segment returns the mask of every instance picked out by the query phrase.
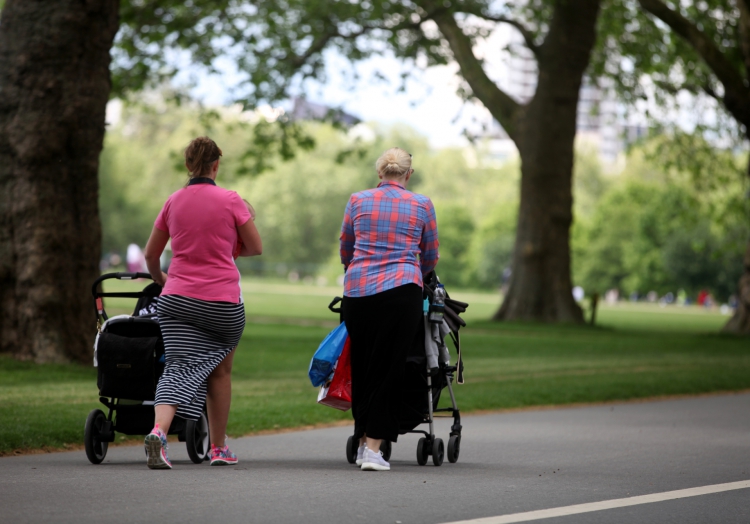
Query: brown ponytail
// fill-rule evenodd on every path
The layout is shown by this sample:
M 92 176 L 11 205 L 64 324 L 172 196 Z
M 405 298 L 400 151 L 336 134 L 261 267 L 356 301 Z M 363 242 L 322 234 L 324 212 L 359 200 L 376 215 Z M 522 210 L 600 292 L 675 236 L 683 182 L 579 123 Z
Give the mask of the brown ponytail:
M 222 151 L 213 140 L 206 136 L 193 139 L 185 150 L 185 164 L 189 172 L 191 178 L 204 177 L 209 174 L 212 166 L 222 155 Z

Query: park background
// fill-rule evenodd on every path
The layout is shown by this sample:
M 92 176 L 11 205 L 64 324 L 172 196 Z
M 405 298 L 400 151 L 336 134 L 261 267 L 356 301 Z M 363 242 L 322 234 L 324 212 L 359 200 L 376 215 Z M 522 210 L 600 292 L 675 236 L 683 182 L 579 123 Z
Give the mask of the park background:
M 436 148 L 406 122 L 398 124 L 361 123 L 344 132 L 330 125 L 310 122 L 303 123 L 318 145 L 311 151 L 299 152 L 293 160 L 277 163 L 271 172 L 253 176 L 242 174 L 239 161 L 247 145 L 249 132 L 240 126 L 249 117 L 237 108 L 216 108 L 207 130 L 198 110 L 163 103 L 157 106 L 132 105 L 114 112 L 101 159 L 99 205 L 103 228 L 103 268 L 113 253 L 123 269 L 128 244 L 145 245 L 157 214 L 168 196 L 187 182 L 180 151 L 198 132 L 208 132 L 224 150 L 220 182 L 249 200 L 258 211 L 257 226 L 264 242 L 264 254 L 256 259 L 238 259 L 238 267 L 248 276 L 326 284 L 340 283 L 343 271 L 338 252 L 338 238 L 345 206 L 351 194 L 376 184 L 375 159 L 395 143 L 413 154 L 415 173 L 409 189 L 428 195 L 435 202 L 441 241 L 439 277 L 450 287 L 498 292 L 511 266 L 519 204 L 519 159 L 511 152 L 504 159 L 492 154 L 490 138 L 472 145 Z M 711 165 L 711 177 L 724 181 L 721 187 L 709 192 L 686 170 L 667 166 L 660 147 L 668 138 L 662 135 L 634 141 L 608 164 L 602 160 L 596 140 L 583 138 L 577 147 L 573 189 L 575 221 L 571 233 L 573 285 L 581 286 L 588 296 L 617 289 L 621 298 L 656 302 L 671 293 L 670 303 L 677 303 L 678 294 L 695 305 L 702 289 L 714 295 L 713 307 L 737 302 L 737 283 L 743 271 L 742 257 L 750 230 L 746 179 L 737 175 L 746 161 L 745 152 L 727 152 L 725 162 Z M 356 146 L 358 150 L 341 161 L 340 154 Z
M 410 189 L 431 196 L 436 206 L 441 243 L 438 273 L 452 296 L 471 303 L 463 336 L 467 383 L 457 391 L 464 411 L 520 408 L 750 389 L 748 338 L 720 332 L 742 303 L 739 287 L 750 230 L 745 128 L 716 91 L 728 93 L 732 85 L 679 43 L 682 36 L 640 11 L 636 2 L 586 2 L 570 6 L 554 1 L 456 3 L 457 18 L 466 26 L 479 17 L 473 47 L 497 85 L 516 100 L 491 108 L 477 83 L 456 68 L 435 28 L 429 25 L 414 43 L 381 39 L 382 47 L 340 47 L 317 53 L 301 84 L 278 56 L 256 40 L 257 62 L 243 60 L 236 43 L 226 46 L 206 23 L 215 13 L 200 1 L 179 9 L 169 2 L 122 3 L 111 68 L 113 83 L 106 115 L 100 103 L 103 149 L 94 152 L 93 191 L 101 234 L 84 259 L 96 272 L 120 269 L 129 243 L 144 244 L 163 201 L 187 181 L 180 154 L 191 138 L 208 133 L 225 151 L 219 182 L 254 203 L 265 255 L 238 263 L 249 322 L 235 362 L 230 436 L 345 421 L 349 416 L 315 404 L 316 390 L 306 382 L 306 367 L 316 346 L 337 321 L 325 306 L 341 292 L 337 237 L 348 195 L 375 184 L 374 161 L 383 150 L 398 144 L 414 155 L 415 174 Z M 4 298 L 0 372 L 0 454 L 80 447 L 85 414 L 97 406 L 96 372 L 89 362 L 95 330 L 91 301 L 77 238 L 90 239 L 82 206 L 69 204 L 67 191 L 27 208 L 64 226 L 71 208 L 84 217 L 68 239 L 32 235 L 0 254 L 13 254 L 18 273 L 3 270 L 3 292 L 46 285 L 45 293 L 17 293 L 18 305 Z M 520 259 L 517 250 L 524 182 L 538 175 L 538 163 L 554 166 L 545 176 L 572 196 L 569 227 L 548 237 L 564 240 L 571 267 L 552 264 L 536 274 L 544 306 L 557 300 L 561 281 L 569 316 L 513 312 L 502 322 L 494 321 Z M 551 96 L 549 82 L 535 83 L 555 70 L 542 51 L 558 11 L 579 10 L 580 20 L 595 23 L 599 38 L 575 83 L 573 112 Z M 265 2 L 251 17 L 279 47 L 296 49 L 319 31 L 315 24 L 294 27 L 295 16 L 341 17 L 344 28 L 360 15 L 337 11 L 339 4 L 294 1 L 291 15 L 278 17 L 279 2 Z M 734 2 L 688 3 L 681 14 L 715 22 L 704 28 L 711 39 L 724 30 L 731 38 L 718 44 L 740 71 L 740 8 Z M 25 164 L 2 145 L 3 220 L 12 214 L 9 166 L 24 165 L 32 182 L 69 164 L 83 173 L 73 150 L 49 156 L 49 164 Z M 380 99 L 366 90 L 372 79 L 357 81 L 326 68 L 360 62 L 372 58 L 391 80 Z M 50 352 L 44 344 L 56 323 L 84 307 L 82 343 Z M 448 35 L 451 21 L 416 4 L 362 3 L 372 17 L 410 9 Z M 592 139 L 592 123 L 601 118 L 605 103 L 613 107 L 616 154 L 602 154 L 601 140 Z M 538 148 L 550 137 L 543 131 L 565 117 L 574 119 L 567 158 L 565 147 Z M 676 80 L 706 79 L 706 93 L 681 84 L 679 97 L 662 86 L 674 72 L 661 69 L 663 63 L 684 67 Z M 620 58 L 643 69 L 606 69 L 614 35 Z M 432 100 L 441 82 L 460 94 L 437 111 Z M 551 112 L 516 127 L 519 108 L 540 106 Z M 267 96 L 235 94 L 246 71 Z M 430 108 L 431 119 L 408 118 L 410 101 Z M 0 22 L 0 50 L 7 49 L 12 24 Z M 107 301 L 109 314 L 130 312 L 124 300 Z M 398 86 L 405 72 L 428 89 Z M 243 1 L 220 4 L 241 20 Z M 138 288 L 143 282 L 113 283 L 104 290 Z M 628 33 L 645 40 L 646 49 L 632 49 Z M 9 9 L 32 5 L 1 1 L 3 22 Z M 585 298 L 574 304 L 570 287 L 582 286 Z M 0 145 L 19 130 L 3 124 Z M 607 96 L 587 107 L 586 90 Z M 282 81 L 261 64 L 270 55 Z M 5 53 L 0 70 L 13 71 L 16 64 Z M 543 177 L 536 183 L 537 196 L 546 198 Z M 28 137 L 42 132 L 29 117 Z M 590 297 L 601 296 L 595 321 Z M 361 115 L 350 101 L 366 98 Z M 533 149 L 525 132 L 542 137 Z M 30 310 L 40 323 L 20 321 Z M 433 66 L 444 68 L 442 77 L 429 76 Z M 511 77 L 520 66 L 524 77 L 514 84 Z M 73 193 L 73 201 L 91 199 L 91 194 Z M 46 162 L 43 147 L 35 154 Z

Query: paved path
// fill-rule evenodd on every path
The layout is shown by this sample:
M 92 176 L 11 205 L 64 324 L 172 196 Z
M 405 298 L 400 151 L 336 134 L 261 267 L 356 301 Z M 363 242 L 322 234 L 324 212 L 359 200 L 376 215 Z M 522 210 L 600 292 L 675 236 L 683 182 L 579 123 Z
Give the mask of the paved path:
M 344 452 L 348 427 L 236 439 L 230 443 L 242 460 L 237 467 L 214 468 L 190 463 L 182 444 L 174 443 L 170 451 L 176 467 L 171 471 L 147 471 L 140 447 L 112 448 L 102 466 L 90 465 L 81 451 L 0 459 L 0 522 L 18 524 L 26 522 L 100 522 L 343 523 L 439 523 L 518 513 L 749 480 L 750 476 L 750 394 L 465 417 L 460 462 L 439 467 L 416 465 L 416 437 L 409 435 L 394 445 L 391 472 L 362 472 L 346 462 Z M 750 523 L 750 489 L 736 489 L 707 495 L 538 520 L 547 524 L 598 523 Z M 442 426 L 439 437 L 447 438 L 447 426 Z

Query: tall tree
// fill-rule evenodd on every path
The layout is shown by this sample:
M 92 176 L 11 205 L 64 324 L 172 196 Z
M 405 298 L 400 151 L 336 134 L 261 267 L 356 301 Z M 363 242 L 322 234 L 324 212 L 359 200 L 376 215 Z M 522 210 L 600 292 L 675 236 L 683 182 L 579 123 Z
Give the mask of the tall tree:
M 579 92 L 594 44 L 601 0 L 534 0 L 502 3 L 499 11 L 491 0 L 382 0 L 366 2 L 315 0 L 260 0 L 249 4 L 236 0 L 227 0 L 200 7 L 198 1 L 178 11 L 143 10 L 124 17 L 125 27 L 120 47 L 125 59 L 151 65 L 135 75 L 122 77 L 136 85 L 155 72 L 166 71 L 169 65 L 153 44 L 165 43 L 187 50 L 210 69 L 221 52 L 237 57 L 236 65 L 247 81 L 237 89 L 237 99 L 248 107 L 289 98 L 308 79 L 325 78 L 325 50 L 334 50 L 355 62 L 387 50 L 407 61 L 438 65 L 457 62 L 466 96 L 480 101 L 516 143 L 522 160 L 521 202 L 510 287 L 496 319 L 560 322 L 583 322 L 582 312 L 571 295 L 569 232 L 572 221 L 572 189 L 573 148 Z M 516 101 L 493 81 L 482 59 L 475 52 L 475 43 L 499 24 L 509 24 L 517 30 L 536 60 L 538 71 L 536 94 L 526 104 Z M 203 9 L 204 21 L 198 30 L 183 31 L 185 12 L 192 8 Z M 148 17 L 149 32 L 143 32 L 144 16 Z
M 110 50 L 118 25 L 118 0 L 6 0 L 0 22 L 0 351 L 41 362 L 88 358 L 95 324 L 89 286 L 97 276 L 101 235 L 97 204 L 98 189 L 97 172 L 105 128 L 105 109 L 110 93 Z
M 707 96 L 715 100 L 719 109 L 727 112 L 736 122 L 746 142 L 750 139 L 750 0 L 706 0 L 699 2 L 686 2 L 655 0 L 638 0 L 638 4 L 652 19 L 644 24 L 641 13 L 635 13 L 631 18 L 636 39 L 641 32 L 649 34 L 649 49 L 645 52 L 636 44 L 624 48 L 633 60 L 635 73 L 645 72 L 651 75 L 656 89 L 671 96 L 683 90 L 694 95 Z M 728 332 L 750 334 L 750 238 L 744 257 L 744 273 L 738 284 L 739 302 L 736 312 L 723 329 Z M 750 178 L 750 161 L 745 174 Z

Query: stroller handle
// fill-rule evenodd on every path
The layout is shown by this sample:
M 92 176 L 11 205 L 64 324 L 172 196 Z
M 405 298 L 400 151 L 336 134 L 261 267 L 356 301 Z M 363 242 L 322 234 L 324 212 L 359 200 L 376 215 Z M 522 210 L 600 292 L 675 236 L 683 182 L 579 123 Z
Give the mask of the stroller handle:
M 92 294 L 95 299 L 103 295 L 97 291 L 99 284 L 105 280 L 111 279 L 126 280 L 131 280 L 143 278 L 153 280 L 152 276 L 148 273 L 136 272 L 118 272 L 114 273 L 108 273 L 101 276 L 92 284 Z M 130 297 L 130 294 L 126 295 Z
M 331 302 L 328 306 L 329 310 L 335 313 L 339 313 L 340 314 L 342 312 L 341 307 L 335 308 L 336 304 L 342 302 L 342 298 L 337 296 Z

